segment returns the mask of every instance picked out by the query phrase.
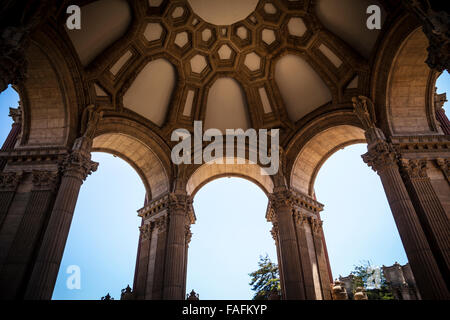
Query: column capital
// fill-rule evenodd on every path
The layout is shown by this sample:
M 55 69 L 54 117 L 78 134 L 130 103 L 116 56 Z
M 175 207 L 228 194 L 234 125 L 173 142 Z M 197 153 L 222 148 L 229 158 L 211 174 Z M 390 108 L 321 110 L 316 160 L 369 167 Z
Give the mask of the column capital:
M 317 234 L 321 233 L 322 229 L 323 221 L 316 217 L 310 217 L 308 218 L 312 229 L 313 233 Z
M 0 191 L 16 191 L 17 187 L 19 184 L 22 176 L 22 172 L 1 172 L 0 175 Z
M 32 176 L 33 190 L 36 191 L 53 191 L 57 188 L 59 180 L 59 174 L 58 172 L 50 171 L 45 171 L 33 170 L 32 172 Z
M 427 171 L 427 160 L 421 159 L 406 159 L 402 158 L 400 161 L 401 172 L 405 175 L 412 179 L 424 178 L 428 178 Z
M 308 223 L 308 215 L 301 211 L 297 210 L 296 210 L 294 214 L 294 219 L 295 223 L 301 226 L 303 226 L 307 221 Z
M 362 155 L 363 161 L 375 171 L 377 172 L 385 168 L 393 166 L 397 166 L 397 155 L 392 145 L 387 142 L 383 140 L 379 140 L 378 142 L 368 146 L 368 151 L 366 154 Z
M 78 150 L 74 150 L 63 159 L 61 166 L 61 170 L 64 176 L 71 176 L 79 179 L 83 181 L 91 174 L 97 170 L 99 165 L 97 162 L 91 161 L 90 156 L 88 156 L 83 152 Z
M 436 158 L 436 163 L 440 168 L 447 180 L 450 184 L 450 159 L 444 158 L 438 158 L 437 160 Z
M 152 223 L 146 223 L 139 227 L 139 230 L 141 234 L 141 239 L 143 240 L 147 240 L 149 239 L 154 228 L 154 224 Z
M 277 222 L 273 222 L 273 226 L 270 232 L 273 238 L 276 243 L 278 242 L 278 224 Z
M 187 246 L 188 246 L 191 240 L 192 236 L 192 234 L 190 224 L 186 224 L 185 227 L 185 241 Z

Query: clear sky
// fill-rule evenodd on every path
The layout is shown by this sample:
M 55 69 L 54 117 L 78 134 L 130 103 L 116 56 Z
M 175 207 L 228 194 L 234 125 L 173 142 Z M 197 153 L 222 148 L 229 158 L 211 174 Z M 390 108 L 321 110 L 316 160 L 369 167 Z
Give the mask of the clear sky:
M 108 292 L 116 299 L 120 298 L 120 290 L 133 282 L 138 236 L 139 219 L 136 212 L 143 204 L 145 193 L 143 185 L 135 171 L 123 161 L 108 154 L 95 153 L 92 158 L 100 163 L 99 170 L 87 179 L 81 190 L 60 270 L 53 299 L 99 299 Z M 222 178 L 209 183 L 198 192 L 194 200 L 197 223 L 192 226 L 193 235 L 189 252 L 187 290 L 195 289 L 202 299 L 250 299 L 252 295 L 248 274 L 256 269 L 259 255 L 269 254 L 272 260 L 277 261 L 274 242 L 269 232 L 271 225 L 265 221 L 267 199 L 262 190 L 252 183 L 238 178 Z M 407 260 L 378 176 L 365 165 L 360 157 L 366 150 L 365 145 L 354 145 L 336 153 L 325 163 L 318 176 L 315 187 L 318 200 L 326 205 L 322 216 L 327 244 L 334 278 L 348 273 L 363 260 L 369 260 L 374 265 L 389 265 L 397 261 L 404 264 Z M 0 140 L 4 141 L 10 129 L 11 121 L 7 115 L 10 107 L 17 106 L 18 95 L 11 88 L 0 94 Z M 66 271 L 69 265 L 78 265 L 81 270 L 81 290 L 69 290 L 66 286 L 68 275 Z M 446 72 L 438 81 L 438 92 L 450 92 L 450 75 Z M 447 103 L 445 108 L 449 116 L 450 112 Z

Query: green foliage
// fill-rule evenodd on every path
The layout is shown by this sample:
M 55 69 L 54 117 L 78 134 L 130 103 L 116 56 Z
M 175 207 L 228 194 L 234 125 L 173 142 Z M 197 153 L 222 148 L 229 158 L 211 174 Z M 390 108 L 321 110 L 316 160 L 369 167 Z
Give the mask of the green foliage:
M 368 284 L 375 275 L 375 271 L 372 267 L 369 261 L 363 261 L 361 265 L 355 266 L 355 270 L 350 273 L 354 276 L 352 287 L 353 293 L 355 292 L 357 287 L 364 287 L 369 300 L 393 300 L 394 297 L 389 287 L 386 282 L 386 278 L 385 278 L 382 270 L 380 270 L 379 288 L 367 288 Z
M 259 269 L 249 274 L 251 278 L 250 285 L 252 286 L 252 290 L 256 292 L 252 300 L 267 300 L 273 290 L 280 291 L 280 281 L 279 276 L 278 265 L 271 261 L 267 254 L 265 257 L 261 256 L 258 263 Z

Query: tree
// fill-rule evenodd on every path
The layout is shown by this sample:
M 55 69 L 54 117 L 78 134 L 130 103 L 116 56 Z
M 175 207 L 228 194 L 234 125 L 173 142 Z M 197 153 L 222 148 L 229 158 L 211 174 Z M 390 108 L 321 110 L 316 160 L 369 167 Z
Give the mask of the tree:
M 361 265 L 355 266 L 355 270 L 350 273 L 354 276 L 353 280 L 352 289 L 354 293 L 357 287 L 364 287 L 369 300 L 390 300 L 395 299 L 387 283 L 384 275 L 382 269 L 372 267 L 369 261 L 363 261 Z
M 275 290 L 279 292 L 280 290 L 280 281 L 279 276 L 278 265 L 271 261 L 267 254 L 265 257 L 261 256 L 258 263 L 259 269 L 249 274 L 251 278 L 250 285 L 252 286 L 252 290 L 256 292 L 252 300 L 267 300 L 272 292 Z

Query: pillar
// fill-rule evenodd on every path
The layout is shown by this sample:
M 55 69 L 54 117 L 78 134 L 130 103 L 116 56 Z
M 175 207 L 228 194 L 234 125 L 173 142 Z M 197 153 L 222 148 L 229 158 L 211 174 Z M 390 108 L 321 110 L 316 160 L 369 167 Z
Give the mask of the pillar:
M 307 233 L 305 229 L 309 223 L 308 219 L 308 215 L 302 210 L 296 210 L 295 214 L 296 230 L 298 242 L 299 254 L 301 259 L 302 265 L 303 274 L 305 290 L 305 298 L 309 300 L 315 300 L 321 297 L 316 297 L 313 272 L 313 266 L 311 262 L 310 256 L 310 252 L 308 246 L 308 237 Z
M 138 212 L 143 219 L 141 230 L 140 253 L 139 257 L 134 291 L 137 299 L 160 300 L 185 300 L 188 246 L 191 236 L 190 225 L 195 222 L 195 215 L 193 210 L 191 197 L 181 193 L 169 193 L 152 201 Z
M 428 160 L 418 159 L 402 159 L 401 164 L 404 180 L 417 214 L 434 256 L 443 277 L 447 282 L 447 287 L 450 287 L 450 223 L 448 215 L 434 189 L 427 172 Z
M 81 186 L 87 176 L 97 169 L 98 164 L 90 160 L 90 148 L 92 144 L 92 139 L 82 137 L 75 145 L 74 150 L 65 159 L 62 165 L 62 178 L 56 198 L 37 256 L 25 293 L 25 299 L 40 299 L 47 300 L 51 299 L 70 227 L 78 196 Z
M 396 155 L 390 145 L 386 141 L 378 140 L 373 143 L 369 144 L 368 151 L 363 157 L 364 161 L 376 171 L 380 177 L 393 215 L 410 264 L 419 289 L 424 299 L 446 299 L 450 298 L 444 279 L 439 269 L 428 242 L 418 216 L 415 210 L 401 176 L 396 159 Z
M 385 136 L 383 131 L 376 126 L 375 106 L 369 98 L 362 96 L 352 98 L 355 115 L 359 118 L 365 133 L 368 144 L 368 152 L 361 157 L 379 175 L 395 221 L 421 295 L 425 299 L 449 299 L 450 295 L 443 276 L 431 249 L 431 247 L 419 218 L 419 214 L 414 207 L 407 189 L 400 173 L 398 162 L 400 156 L 398 150 Z
M 272 221 L 276 227 L 277 233 L 279 256 L 279 263 L 282 269 L 280 276 L 282 275 L 282 298 L 289 300 L 303 300 L 306 298 L 303 278 L 303 274 L 300 257 L 299 253 L 292 208 L 290 192 L 286 190 L 273 193 L 269 196 L 270 202 L 270 206 L 274 212 L 268 220 Z
M 53 203 L 55 190 L 58 182 L 58 172 L 40 171 L 32 171 L 32 181 L 33 187 L 23 216 L 20 223 L 0 272 L 0 298 L 7 299 L 22 298 L 24 289 L 29 277 L 34 262 L 33 255 L 39 247 L 39 240 L 43 231 L 45 229 L 49 211 Z

